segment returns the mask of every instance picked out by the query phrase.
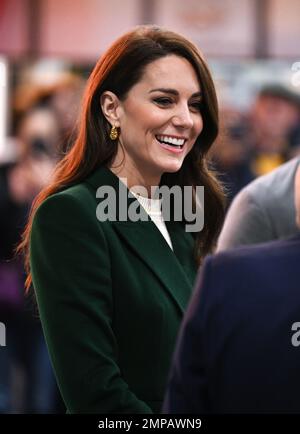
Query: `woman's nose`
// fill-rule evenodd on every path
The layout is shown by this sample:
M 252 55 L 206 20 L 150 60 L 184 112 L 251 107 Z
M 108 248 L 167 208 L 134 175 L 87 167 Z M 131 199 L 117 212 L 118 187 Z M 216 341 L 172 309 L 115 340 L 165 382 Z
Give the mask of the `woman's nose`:
M 193 124 L 193 120 L 188 106 L 180 106 L 176 111 L 173 116 L 173 125 L 177 127 L 186 128 L 192 128 Z

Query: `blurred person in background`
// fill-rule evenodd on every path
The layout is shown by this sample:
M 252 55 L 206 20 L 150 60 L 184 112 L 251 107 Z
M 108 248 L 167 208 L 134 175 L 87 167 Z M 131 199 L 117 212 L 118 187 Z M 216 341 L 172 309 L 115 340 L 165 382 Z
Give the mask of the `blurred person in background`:
M 249 113 L 243 114 L 225 107 L 221 112 L 221 133 L 218 139 L 210 151 L 214 166 L 219 173 L 219 178 L 226 188 L 227 206 L 229 206 L 236 195 L 256 177 L 266 174 L 292 158 L 300 152 L 300 95 L 280 84 L 265 85 L 259 92 Z M 292 197 L 293 187 L 290 188 L 289 203 L 293 203 Z M 247 214 L 248 207 L 240 210 L 243 215 Z M 240 219 L 237 214 L 238 209 L 234 206 L 236 218 Z M 240 231 L 235 234 L 239 237 Z M 245 194 L 243 193 L 238 197 L 240 198 Z
M 240 113 L 234 110 L 228 108 L 220 111 L 220 132 L 219 137 L 214 144 L 210 151 L 210 155 L 212 159 L 212 165 L 218 173 L 218 177 L 225 188 L 227 201 L 226 202 L 227 208 L 233 199 L 239 191 L 251 181 L 253 180 L 255 176 L 251 168 L 251 150 L 244 140 L 247 131 L 244 116 Z
M 160 411 L 177 331 L 190 295 L 197 269 L 203 257 L 213 248 L 223 220 L 224 210 L 222 189 L 208 169 L 206 155 L 218 133 L 218 108 L 214 85 L 205 61 L 196 46 L 179 34 L 153 26 L 139 26 L 118 39 L 98 61 L 89 79 L 83 101 L 82 116 L 77 138 L 57 167 L 50 183 L 36 199 L 21 247 L 26 254 L 28 275 L 27 288 L 33 283 L 45 335 L 61 392 L 69 413 L 151 413 Z M 159 199 L 154 197 L 150 187 L 161 186 L 180 186 L 205 187 L 205 227 L 193 233 L 186 231 L 184 217 L 181 222 L 174 219 L 175 205 L 171 208 L 170 219 L 164 220 Z M 97 219 L 97 210 L 106 199 L 109 205 L 117 204 L 115 218 Z M 127 202 L 125 219 L 117 213 L 123 180 Z M 133 221 L 129 216 L 133 204 L 143 220 Z M 112 196 L 95 194 L 108 186 Z M 193 195 L 193 209 L 202 213 Z M 144 188 L 140 196 L 134 189 L 135 185 Z
M 250 113 L 248 137 L 246 139 L 252 148 L 253 152 L 251 167 L 256 176 L 264 175 L 296 155 L 300 149 L 300 95 L 280 84 L 271 84 L 263 87 L 258 94 Z
M 18 411 L 28 413 L 41 413 L 54 412 L 56 408 L 56 396 L 57 390 L 44 339 L 34 304 L 23 296 L 24 280 L 25 276 L 22 263 L 14 258 L 14 250 L 20 239 L 20 235 L 24 227 L 32 201 L 48 181 L 56 160 L 55 150 L 59 137 L 59 130 L 56 116 L 50 108 L 36 106 L 24 112 L 17 128 L 17 152 L 16 161 L 0 166 L 0 240 L 0 318 L 6 323 L 7 337 L 7 346 L 1 349 L 0 370 L 0 413 L 6 413 Z M 19 387 L 20 378 L 23 378 L 23 389 Z
M 56 135 L 58 126 L 58 141 L 56 145 L 56 150 L 59 155 L 63 154 L 72 138 L 72 134 L 75 132 L 77 119 L 84 85 L 84 80 L 79 74 L 67 71 L 63 71 L 55 74 L 49 84 L 42 84 L 42 78 L 37 78 L 34 67 L 32 65 L 31 74 L 27 71 L 25 75 L 26 79 L 19 83 L 15 91 L 15 97 L 14 108 L 16 121 L 18 124 L 18 118 L 23 118 L 25 112 L 31 107 L 38 107 L 47 109 L 52 111 L 52 115 L 56 117 L 56 127 L 53 131 Z M 38 84 L 34 83 L 37 79 Z
M 60 139 L 59 150 L 63 153 L 67 150 L 69 145 L 72 143 L 73 137 L 76 133 L 76 124 L 78 117 L 78 110 L 80 106 L 85 83 L 84 79 L 77 74 L 71 73 L 64 73 L 50 89 L 49 105 L 54 111 L 58 120 L 60 129 Z
M 299 96 L 283 87 L 278 85 L 264 87 L 258 96 L 254 108 L 255 128 L 252 136 L 247 126 L 249 141 L 244 144 L 251 150 L 250 141 L 254 144 L 251 168 L 259 161 L 260 166 L 266 174 L 255 179 L 242 189 L 235 197 L 229 208 L 221 233 L 218 240 L 217 250 L 221 251 L 248 244 L 257 244 L 291 236 L 298 232 L 295 220 L 294 191 L 295 176 L 300 160 L 300 156 L 288 159 L 299 152 Z M 285 164 L 277 166 L 281 161 L 288 160 Z M 273 165 L 277 167 L 270 171 Z

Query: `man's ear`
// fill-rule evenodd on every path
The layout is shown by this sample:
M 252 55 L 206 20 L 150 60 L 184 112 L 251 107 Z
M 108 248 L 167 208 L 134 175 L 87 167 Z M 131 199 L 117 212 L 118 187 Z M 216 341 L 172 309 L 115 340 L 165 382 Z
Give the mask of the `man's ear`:
M 120 113 L 120 104 L 121 104 L 119 99 L 113 92 L 109 91 L 104 91 L 106 92 L 103 92 L 100 98 L 100 103 L 102 111 L 105 117 L 109 123 L 113 126 L 119 127 L 120 125 L 119 115 Z

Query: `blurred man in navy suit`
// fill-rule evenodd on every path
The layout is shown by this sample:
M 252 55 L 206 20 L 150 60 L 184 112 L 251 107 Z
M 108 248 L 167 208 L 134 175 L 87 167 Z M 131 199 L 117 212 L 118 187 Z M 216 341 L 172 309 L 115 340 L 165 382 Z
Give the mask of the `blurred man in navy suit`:
M 163 413 L 200 413 L 204 414 L 235 413 L 300 413 L 300 377 L 299 373 L 300 355 L 300 229 L 298 234 L 289 239 L 273 241 L 256 246 L 243 247 L 208 257 L 198 277 L 195 291 L 191 300 L 181 328 L 171 371 L 169 384 L 163 409 Z M 295 180 L 295 201 L 298 227 L 300 228 L 300 168 L 298 168 Z

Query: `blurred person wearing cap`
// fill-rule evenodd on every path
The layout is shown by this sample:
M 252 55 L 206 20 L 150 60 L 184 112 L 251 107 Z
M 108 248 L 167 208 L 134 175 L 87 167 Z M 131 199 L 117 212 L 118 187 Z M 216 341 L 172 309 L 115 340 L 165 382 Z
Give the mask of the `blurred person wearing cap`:
M 266 85 L 261 88 L 249 113 L 243 114 L 227 108 L 222 110 L 221 117 L 223 122 L 221 139 L 216 142 L 211 151 L 214 166 L 219 174 L 219 178 L 226 187 L 228 207 L 239 192 L 256 177 L 265 175 L 299 154 L 300 146 L 300 95 L 287 87 L 277 83 Z M 293 202 L 291 193 L 289 202 Z M 244 215 L 246 210 L 241 211 Z
M 251 165 L 253 173 L 257 176 L 264 175 L 285 162 L 298 153 L 300 148 L 300 95 L 282 84 L 275 83 L 266 85 L 259 91 L 252 108 L 250 115 L 248 136 L 246 139 L 251 145 L 253 153 Z

